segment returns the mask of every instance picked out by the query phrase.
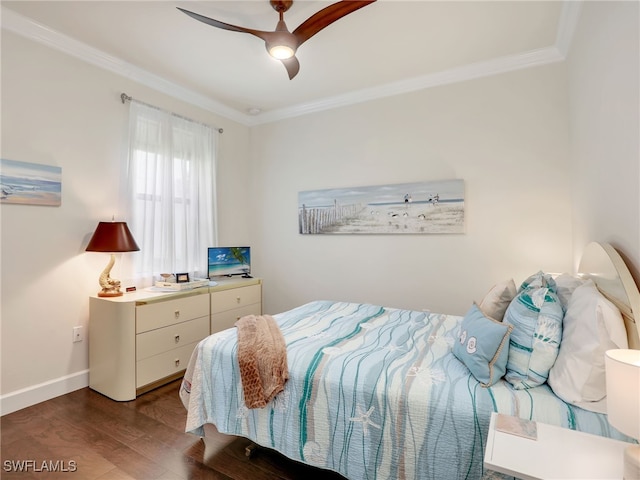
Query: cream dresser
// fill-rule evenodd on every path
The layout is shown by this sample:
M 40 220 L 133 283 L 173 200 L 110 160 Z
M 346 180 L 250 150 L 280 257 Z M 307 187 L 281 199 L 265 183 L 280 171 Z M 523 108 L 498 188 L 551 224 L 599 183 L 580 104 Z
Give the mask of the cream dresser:
M 214 333 L 234 326 L 235 322 L 243 316 L 251 314 L 258 315 L 262 313 L 261 279 L 243 279 L 241 284 L 233 280 L 227 280 L 219 281 L 216 286 L 210 287 L 211 315 L 211 321 L 210 332 Z
M 218 281 L 216 286 L 199 288 L 183 292 L 158 292 L 146 290 L 125 294 L 120 297 L 103 298 L 95 296 L 90 298 L 89 351 L 90 373 L 90 388 L 118 401 L 134 400 L 136 396 L 182 376 L 196 344 L 211 333 L 231 327 L 239 317 L 250 313 L 261 314 L 261 280 L 234 277 Z

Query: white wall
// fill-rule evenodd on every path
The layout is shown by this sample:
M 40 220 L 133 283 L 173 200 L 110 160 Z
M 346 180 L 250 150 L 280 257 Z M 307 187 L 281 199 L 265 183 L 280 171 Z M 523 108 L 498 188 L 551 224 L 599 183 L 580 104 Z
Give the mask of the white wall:
M 99 290 L 97 278 L 109 259 L 103 255 L 83 251 L 98 222 L 112 219 L 123 220 L 118 209 L 119 164 L 126 137 L 128 109 L 119 99 L 121 92 L 192 118 L 224 128 L 221 140 L 219 173 L 225 180 L 219 184 L 220 241 L 248 243 L 250 232 L 247 218 L 237 212 L 247 210 L 248 128 L 211 114 L 18 36 L 2 31 L 2 158 L 59 166 L 62 170 L 62 206 L 52 207 L 1 204 L 0 208 L 1 224 L 1 393 L 3 414 L 13 405 L 42 394 L 61 393 L 87 385 L 88 341 L 72 344 L 72 326 L 81 325 L 88 339 L 88 297 Z M 119 279 L 117 262 L 112 275 Z
M 639 2 L 585 2 L 568 60 L 568 71 L 570 108 L 574 237 L 574 257 L 577 262 L 586 243 L 593 240 L 609 242 L 621 252 L 631 269 L 636 281 L 640 286 L 640 71 L 639 26 L 640 6 Z
M 518 282 L 539 269 L 562 272 L 571 269 L 571 219 L 566 78 L 562 63 L 402 95 L 252 128 L 251 150 L 256 201 L 253 208 L 255 272 L 264 277 L 265 311 L 274 313 L 314 299 L 348 300 L 450 313 L 464 314 L 474 299 L 480 300 L 492 284 L 513 276 Z M 297 223 L 297 193 L 304 190 L 446 179 L 464 179 L 466 190 L 466 235 L 299 235 Z

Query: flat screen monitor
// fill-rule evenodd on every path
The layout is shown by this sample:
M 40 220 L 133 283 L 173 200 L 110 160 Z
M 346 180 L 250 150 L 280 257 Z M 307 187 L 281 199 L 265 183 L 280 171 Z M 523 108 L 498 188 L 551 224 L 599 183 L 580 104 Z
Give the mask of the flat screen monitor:
M 242 275 L 246 277 L 250 276 L 251 269 L 250 262 L 250 247 L 208 247 L 208 279 L 219 276 L 223 276 Z

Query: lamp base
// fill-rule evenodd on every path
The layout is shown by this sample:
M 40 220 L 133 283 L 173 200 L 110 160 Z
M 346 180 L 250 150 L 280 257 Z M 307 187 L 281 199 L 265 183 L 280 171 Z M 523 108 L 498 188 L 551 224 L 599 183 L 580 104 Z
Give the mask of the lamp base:
M 97 295 L 99 297 L 114 297 L 121 296 L 123 295 L 123 291 L 111 292 L 100 291 Z
M 110 278 L 110 272 L 115 262 L 115 258 L 114 254 L 111 254 L 109 262 L 101 274 L 99 278 L 99 284 L 103 289 L 98 293 L 98 297 L 113 297 L 122 296 L 123 294 L 120 290 L 121 281 Z
M 625 449 L 624 457 L 624 461 L 623 480 L 635 480 L 640 479 L 640 445 L 631 445 Z

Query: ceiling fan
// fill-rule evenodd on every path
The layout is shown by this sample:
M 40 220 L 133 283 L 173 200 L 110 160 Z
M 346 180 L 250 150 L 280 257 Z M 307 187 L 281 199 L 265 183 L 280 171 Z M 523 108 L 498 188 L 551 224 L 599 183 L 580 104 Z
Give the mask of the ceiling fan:
M 340 1 L 330 5 L 319 11 L 306 20 L 291 33 L 283 20 L 284 14 L 293 4 L 293 0 L 270 0 L 270 4 L 279 15 L 279 20 L 274 31 L 263 31 L 232 25 L 177 7 L 181 11 L 195 19 L 212 26 L 226 30 L 247 33 L 255 36 L 265 41 L 266 48 L 270 55 L 283 63 L 291 80 L 299 73 L 300 64 L 295 56 L 297 48 L 314 35 L 337 20 L 359 9 L 372 3 L 377 0 Z

